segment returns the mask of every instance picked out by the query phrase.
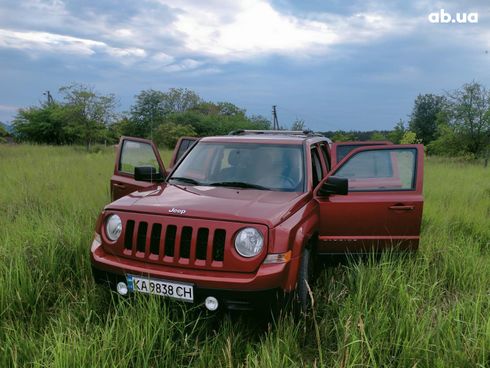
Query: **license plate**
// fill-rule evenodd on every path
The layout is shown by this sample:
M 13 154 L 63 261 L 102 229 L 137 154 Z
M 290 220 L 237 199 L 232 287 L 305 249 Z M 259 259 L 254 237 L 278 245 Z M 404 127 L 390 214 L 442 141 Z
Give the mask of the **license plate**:
M 189 284 L 150 278 L 131 275 L 127 275 L 127 282 L 130 291 L 152 294 L 181 300 L 189 302 L 193 302 L 194 298 L 193 289 L 193 285 Z

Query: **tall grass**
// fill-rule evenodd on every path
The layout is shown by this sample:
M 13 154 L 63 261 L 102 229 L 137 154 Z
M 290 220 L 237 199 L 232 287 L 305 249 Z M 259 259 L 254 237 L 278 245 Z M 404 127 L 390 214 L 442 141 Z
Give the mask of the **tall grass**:
M 0 146 L 0 366 L 86 367 L 101 366 L 131 367 L 135 366 L 258 367 L 308 366 L 371 367 L 482 367 L 490 365 L 490 168 L 433 159 L 426 160 L 425 205 L 421 249 L 416 255 L 404 256 L 388 253 L 380 259 L 325 268 L 312 288 L 315 301 L 315 315 L 294 319 L 286 310 L 274 323 L 257 321 L 256 315 L 207 314 L 201 310 L 151 297 L 140 297 L 127 301 L 93 284 L 88 254 L 95 220 L 100 210 L 109 200 L 109 180 L 113 167 L 113 149 L 91 153 L 71 147 L 20 146 Z

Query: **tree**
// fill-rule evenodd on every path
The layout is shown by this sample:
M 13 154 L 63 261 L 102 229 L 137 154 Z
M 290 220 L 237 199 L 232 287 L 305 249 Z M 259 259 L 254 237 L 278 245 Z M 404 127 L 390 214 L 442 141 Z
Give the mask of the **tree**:
M 149 137 L 152 130 L 165 121 L 168 115 L 174 113 L 183 113 L 196 108 L 202 103 L 202 99 L 193 91 L 186 89 L 177 88 L 172 88 L 165 92 L 151 89 L 142 91 L 136 96 L 136 102 L 131 108 L 130 113 L 132 135 L 144 137 Z
M 459 139 L 455 129 L 449 122 L 449 111 L 441 111 L 437 116 L 437 139 L 429 143 L 427 150 L 428 153 L 442 156 L 457 156 L 464 155 L 464 146 L 460 138 Z
M 370 140 L 375 141 L 382 141 L 386 140 L 386 139 L 385 135 L 380 132 L 375 131 L 375 132 L 372 133 L 370 137 Z
M 167 93 L 163 93 L 163 99 L 162 103 L 164 108 L 167 113 L 174 112 L 184 112 L 189 110 L 193 108 L 203 101 L 201 98 L 196 92 L 185 88 L 170 88 Z
M 137 126 L 136 128 L 135 122 L 128 117 L 124 115 L 122 118 L 108 127 L 110 136 L 114 136 L 116 138 L 122 136 L 139 136 Z
M 404 122 L 400 119 L 401 120 L 397 123 L 392 131 L 388 133 L 388 139 L 392 142 L 396 144 L 400 143 L 404 135 L 407 130 L 406 130 Z
M 14 134 L 18 140 L 36 143 L 53 144 L 57 145 L 73 143 L 77 141 L 78 137 L 72 130 L 67 128 L 68 124 L 66 120 L 66 114 L 65 107 L 61 104 L 57 102 L 52 102 L 43 104 L 39 107 L 31 107 L 19 110 L 13 122 Z
M 3 127 L 4 126 L 0 124 L 0 137 L 6 137 L 8 134 L 7 130 Z
M 272 125 L 271 121 L 267 118 L 261 115 L 253 115 L 249 118 L 248 119 L 249 121 L 255 129 L 260 130 L 270 130 Z
M 90 87 L 79 84 L 73 84 L 69 86 L 62 87 L 58 90 L 63 96 L 65 102 L 64 109 L 64 118 L 68 123 L 66 129 L 69 133 L 77 136 L 79 141 L 83 141 L 88 151 L 92 142 L 99 140 L 105 136 L 107 126 L 114 122 L 116 118 L 115 108 L 116 106 L 116 100 L 114 94 L 103 95 L 96 92 Z
M 174 148 L 179 138 L 183 136 L 196 136 L 196 133 L 192 127 L 188 125 L 182 125 L 171 123 L 163 123 L 156 129 L 153 135 L 153 139 L 158 145 L 162 145 L 170 149 Z
M 415 144 L 420 143 L 420 141 L 417 137 L 416 133 L 409 130 L 407 130 L 404 134 L 401 140 L 400 139 L 400 144 Z
M 436 138 L 437 129 L 436 118 L 437 114 L 445 108 L 447 104 L 447 101 L 445 97 L 432 94 L 426 94 L 422 95 L 418 95 L 415 100 L 413 109 L 410 116 L 409 129 L 414 132 L 419 139 L 421 139 L 422 143 L 427 144 Z
M 291 126 L 291 130 L 294 131 L 301 131 L 305 130 L 305 124 L 304 120 L 300 119 L 296 119 L 292 124 Z
M 4 143 L 6 140 L 6 138 L 9 134 L 5 128 L 4 128 L 2 123 L 0 123 L 0 143 Z
M 216 115 L 220 114 L 220 108 L 217 104 L 210 102 L 201 102 L 190 110 L 191 112 L 206 115 Z
M 218 102 L 217 105 L 219 112 L 220 115 L 231 116 L 237 116 L 245 118 L 245 109 L 242 109 L 231 103 L 227 102 Z
M 478 155 L 482 153 L 490 143 L 490 92 L 485 87 L 478 83 L 473 82 L 464 85 L 460 88 L 448 94 L 450 104 L 449 111 L 450 123 L 459 137 L 466 151 L 474 155 Z
M 353 132 L 337 131 L 331 136 L 332 141 L 335 142 L 341 142 L 352 141 L 356 140 L 355 134 Z
M 137 95 L 135 96 L 136 100 L 135 104 L 131 107 L 130 116 L 130 124 L 127 125 L 133 136 L 148 137 L 152 128 L 157 125 L 156 122 L 161 122 L 168 112 L 163 103 L 165 96 L 163 92 L 150 89 L 142 91 Z

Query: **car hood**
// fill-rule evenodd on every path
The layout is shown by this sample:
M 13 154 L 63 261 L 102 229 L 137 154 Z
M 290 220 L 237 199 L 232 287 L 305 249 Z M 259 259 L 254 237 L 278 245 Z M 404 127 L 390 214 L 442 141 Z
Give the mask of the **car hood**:
M 311 194 L 305 193 L 270 191 L 261 190 L 203 186 L 185 186 L 170 184 L 166 184 L 155 187 L 151 190 L 137 191 L 114 202 L 107 206 L 105 210 L 117 210 L 164 215 L 234 221 L 264 224 L 273 227 L 282 222 L 306 203 Z

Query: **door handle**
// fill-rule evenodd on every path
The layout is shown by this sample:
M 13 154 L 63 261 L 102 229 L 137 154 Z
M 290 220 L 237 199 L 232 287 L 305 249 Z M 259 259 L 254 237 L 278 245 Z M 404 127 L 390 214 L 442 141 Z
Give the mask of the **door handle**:
M 390 210 L 396 210 L 409 211 L 414 210 L 414 206 L 412 205 L 394 205 L 389 207 Z
M 118 188 L 123 189 L 127 188 L 126 187 L 126 185 L 114 183 L 113 185 Z

